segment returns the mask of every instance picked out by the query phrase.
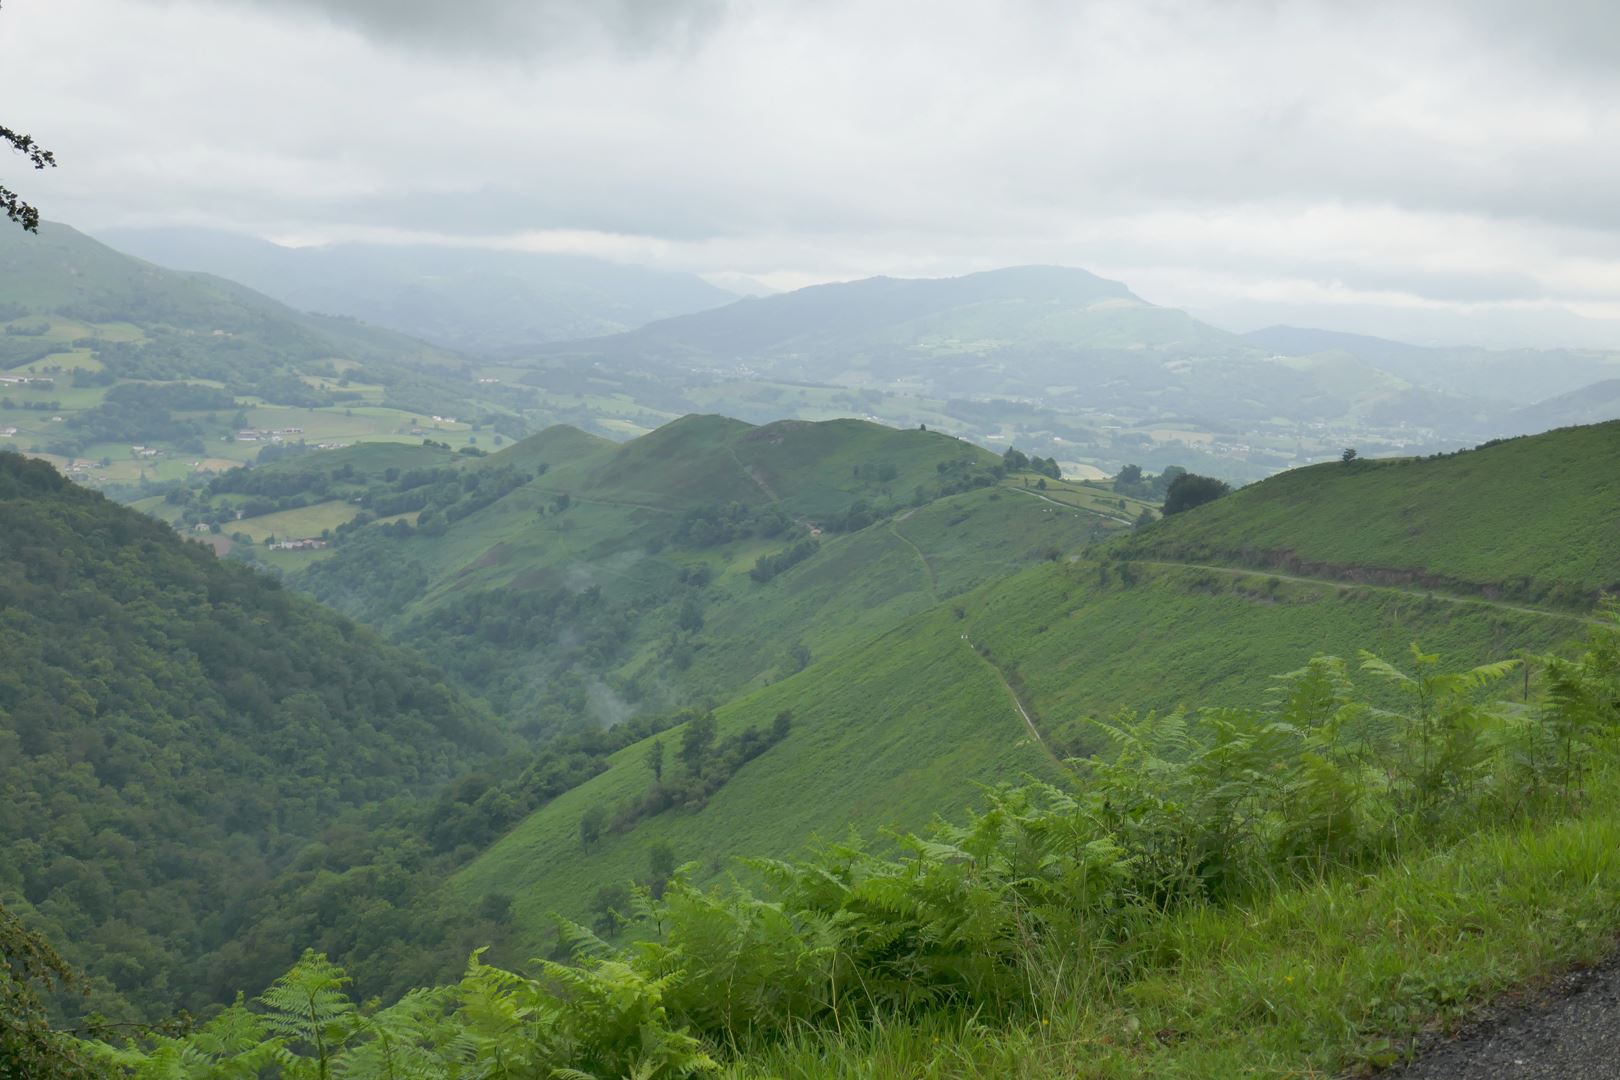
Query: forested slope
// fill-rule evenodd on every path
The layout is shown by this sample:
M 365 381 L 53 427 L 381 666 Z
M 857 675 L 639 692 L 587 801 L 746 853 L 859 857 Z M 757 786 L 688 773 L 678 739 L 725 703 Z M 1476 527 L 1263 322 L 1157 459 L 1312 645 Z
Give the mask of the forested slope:
M 217 560 L 208 548 L 180 540 L 167 527 L 66 481 L 47 464 L 0 453 L 0 756 L 0 896 L 53 939 L 94 981 L 96 1006 L 117 1009 L 120 998 L 151 1010 L 201 1002 L 263 969 L 213 968 L 210 958 L 238 932 L 245 906 L 273 873 L 342 810 L 426 789 L 500 747 L 487 714 L 444 684 L 438 670 L 246 567 Z M 254 957 L 273 969 L 277 958 Z

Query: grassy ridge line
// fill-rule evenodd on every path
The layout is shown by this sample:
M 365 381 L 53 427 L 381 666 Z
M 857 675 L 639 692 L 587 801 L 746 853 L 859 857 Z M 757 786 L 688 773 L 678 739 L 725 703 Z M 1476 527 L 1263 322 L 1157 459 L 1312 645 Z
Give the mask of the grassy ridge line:
M 1084 729 L 1089 718 L 1106 718 L 1119 708 L 1168 710 L 1181 705 L 1240 705 L 1254 701 L 1274 673 L 1290 670 L 1313 653 L 1352 655 L 1360 648 L 1400 657 L 1415 640 L 1429 651 L 1484 662 L 1557 647 L 1579 632 L 1581 625 L 1566 615 L 1441 602 L 1400 593 L 1308 581 L 1282 582 L 1274 590 L 1245 577 L 1175 566 L 1133 566 L 1134 584 L 1123 583 L 1117 567 L 1083 562 L 1040 565 L 973 593 L 961 600 L 975 643 L 986 646 L 1044 723 L 1044 733 L 1065 752 L 1085 748 Z
M 1497 590 L 1509 599 L 1547 599 L 1564 606 L 1588 605 L 1597 590 L 1620 591 L 1620 564 L 1613 539 L 1620 530 L 1620 477 L 1610 465 L 1620 458 L 1620 420 L 1511 440 L 1449 457 L 1332 463 L 1287 471 L 1137 534 L 1122 546 L 1122 554 L 1190 562 L 1272 566 L 1318 576 L 1405 577 L 1459 591 Z
M 1565 620 L 1569 622 L 1593 626 L 1608 625 L 1602 619 L 1524 605 L 1517 605 L 1482 597 L 1453 595 L 1433 590 L 1406 589 L 1402 587 L 1356 583 L 1350 587 L 1384 593 L 1402 595 L 1420 600 L 1483 606 L 1512 612 Z M 1344 586 L 1352 584 L 1334 579 L 1286 574 L 1228 566 L 1163 560 L 1140 560 L 1144 565 L 1208 571 L 1235 576 L 1326 586 Z
M 1475 1007 L 1501 993 L 1611 953 L 1620 923 L 1620 780 L 1610 773 L 1593 786 L 1598 799 L 1581 819 L 1481 834 L 1449 849 L 1420 851 L 1380 871 L 1289 890 L 1248 910 L 1194 911 L 1173 918 L 1137 944 L 1146 971 L 1117 995 L 1102 994 L 1077 970 L 1056 971 L 1047 1009 L 1026 1026 L 997 1030 L 960 1015 L 802 1040 L 786 1048 L 762 1050 L 725 1074 L 732 1080 L 775 1078 L 1003 1077 L 1108 1080 L 1147 1076 L 1191 1080 L 1213 1077 L 1327 1077 L 1401 1061 L 1427 1032 L 1449 1029 Z

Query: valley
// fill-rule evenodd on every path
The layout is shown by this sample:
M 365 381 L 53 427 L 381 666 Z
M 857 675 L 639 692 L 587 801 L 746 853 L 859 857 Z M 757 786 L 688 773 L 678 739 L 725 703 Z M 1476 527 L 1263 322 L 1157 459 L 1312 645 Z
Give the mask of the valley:
M 0 0 L 0 1080 L 1327 1080 L 1620 1075 L 1620 222 L 1614 206 L 1620 6 L 1600 4 L 933 4 Z
M 1467 861 L 1468 821 L 1566 829 L 1571 771 L 1535 734 L 1588 690 L 1570 738 L 1606 761 L 1607 596 L 1620 588 L 1616 421 L 1446 448 L 1506 413 L 1494 405 L 1441 434 L 1413 413 L 1456 389 L 1342 371 L 1339 361 L 1280 358 L 1080 272 L 1012 271 L 933 284 L 887 281 L 722 306 L 613 336 L 477 358 L 340 319 L 302 315 L 227 282 L 150 267 L 63 233 L 7 311 L 13 380 L 1 405 L 14 432 L 0 461 L 0 551 L 12 565 L 3 626 L 26 665 L 1 692 L 12 849 L 0 886 L 8 917 L 53 941 L 90 980 L 90 1007 L 128 1024 L 184 1007 L 217 1023 L 251 1022 L 231 994 L 341 966 L 356 995 L 409 1003 L 413 988 L 504 976 L 538 957 L 547 987 L 592 978 L 673 979 L 685 995 L 659 1022 L 743 1069 L 798 1053 L 778 1025 L 881 1017 L 969 1053 L 1052 1056 L 1015 981 L 1046 977 L 1007 936 L 1026 912 L 1044 951 L 1075 929 L 1023 890 L 1049 872 L 1088 910 L 1098 950 L 1209 918 L 1363 878 L 1377 897 L 1410 849 Z M 1477 671 L 1449 690 L 1472 740 L 1431 821 L 1394 813 L 1411 794 L 1407 692 L 1440 664 Z M 1234 870 L 1193 858 L 1173 898 L 1141 873 L 1171 847 L 1227 836 L 1174 806 L 1218 807 L 1229 789 L 1262 800 L 1233 821 Z M 1361 817 L 1312 825 L 1320 871 L 1267 860 L 1330 789 Z M 1293 450 L 1237 467 L 1219 436 L 1163 404 L 1191 393 L 1250 442 Z M 775 1018 L 741 1036 L 710 981 L 729 965 L 759 983 L 749 1008 Z M 1085 1012 L 1096 994 L 1143 993 L 1156 977 L 1128 965 L 1050 993 Z M 1057 835 L 1085 836 L 1113 900 L 1085 899 L 1091 856 L 1052 847 L 1032 878 L 998 876 Z M 1320 1051 L 1365 1061 L 1364 1032 L 1405 1039 L 1413 1021 L 1382 1018 Z M 558 1058 L 600 1069 L 634 1050 L 599 1032 Z M 890 987 L 850 1012 L 826 999 L 821 977 Z M 1004 1045 L 948 1028 L 979 1011 L 1006 1029 Z M 1338 723 L 1362 732 L 1368 758 L 1321 740 Z M 1577 382 L 1611 361 L 1593 353 L 1561 369 Z M 1329 707 L 1333 720 L 1272 719 L 1272 710 Z M 1589 940 L 1581 928 L 1549 930 L 1564 955 Z M 1511 808 L 1490 794 L 1524 782 L 1536 796 Z M 791 1008 L 763 987 L 810 979 Z M 1486 699 L 1521 664 L 1519 698 Z M 996 335 L 1043 341 L 1040 361 Z M 1143 798 L 1135 825 L 1108 800 Z M 727 350 L 752 356 L 745 373 L 717 361 Z M 543 1007 L 565 1016 L 596 989 Z M 944 947 L 944 925 L 980 944 Z M 1248 482 L 1229 492 L 1200 470 Z

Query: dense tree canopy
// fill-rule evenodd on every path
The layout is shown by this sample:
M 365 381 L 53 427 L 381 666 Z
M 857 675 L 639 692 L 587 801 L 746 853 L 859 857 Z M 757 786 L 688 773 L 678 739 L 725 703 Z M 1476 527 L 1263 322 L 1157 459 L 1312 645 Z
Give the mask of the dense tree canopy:
M 0 452 L 0 721 L 0 899 L 59 944 L 87 977 L 97 1006 L 115 1011 L 128 999 L 159 1010 L 205 998 L 210 955 L 239 932 L 243 911 L 270 876 L 341 811 L 423 790 L 497 747 L 487 715 L 446 687 L 436 669 L 246 567 L 217 560 L 208 548 L 179 539 L 168 527 L 69 483 L 44 463 Z M 230 987 L 254 975 L 227 967 L 212 973 Z

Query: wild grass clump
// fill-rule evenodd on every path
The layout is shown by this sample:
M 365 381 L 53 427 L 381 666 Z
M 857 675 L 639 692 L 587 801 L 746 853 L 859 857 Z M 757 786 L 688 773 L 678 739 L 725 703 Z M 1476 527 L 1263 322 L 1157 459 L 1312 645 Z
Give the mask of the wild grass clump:
M 761 1061 L 783 1075 L 812 1075 L 815 1060 L 857 1076 L 890 1059 L 897 1075 L 1038 1075 L 1042 1071 L 1120 1075 L 1179 1044 L 1213 1062 L 1245 1028 L 1289 1029 L 1296 1047 L 1355 1048 L 1364 1062 L 1382 1061 L 1376 1032 L 1409 1028 L 1494 980 L 1469 936 L 1514 915 L 1523 927 L 1547 917 L 1530 893 L 1492 895 L 1490 864 L 1520 857 L 1480 840 L 1527 829 L 1576 815 L 1592 800 L 1594 767 L 1610 768 L 1620 712 L 1620 629 L 1602 629 L 1577 659 L 1538 658 L 1510 701 L 1493 695 L 1519 661 L 1450 672 L 1416 648 L 1404 669 L 1365 653 L 1356 665 L 1324 656 L 1281 678 L 1263 707 L 1117 716 L 1103 728 L 1113 753 L 1078 765 L 1083 779 L 1071 789 L 1038 783 L 989 791 L 967 822 L 889 838 L 881 848 L 853 838 L 801 860 L 749 860 L 757 884 L 698 889 L 678 874 L 657 899 L 644 889 L 634 899 L 634 940 L 614 946 L 579 925 L 562 925 L 574 963 L 543 962 L 527 977 L 472 961 L 460 984 L 415 992 L 389 1008 L 358 1007 L 342 994 L 343 973 L 313 953 L 255 1003 L 239 1003 L 188 1037 L 96 1051 L 130 1075 L 216 1076 L 236 1073 L 357 1077 L 686 1076 Z M 1355 674 L 1394 686 L 1399 705 L 1373 705 L 1360 694 Z M 1465 841 L 1480 849 L 1474 862 L 1447 863 L 1443 852 Z M 1597 912 L 1613 890 L 1570 908 Z M 1346 985 L 1367 996 L 1359 1005 L 1341 1000 Z

